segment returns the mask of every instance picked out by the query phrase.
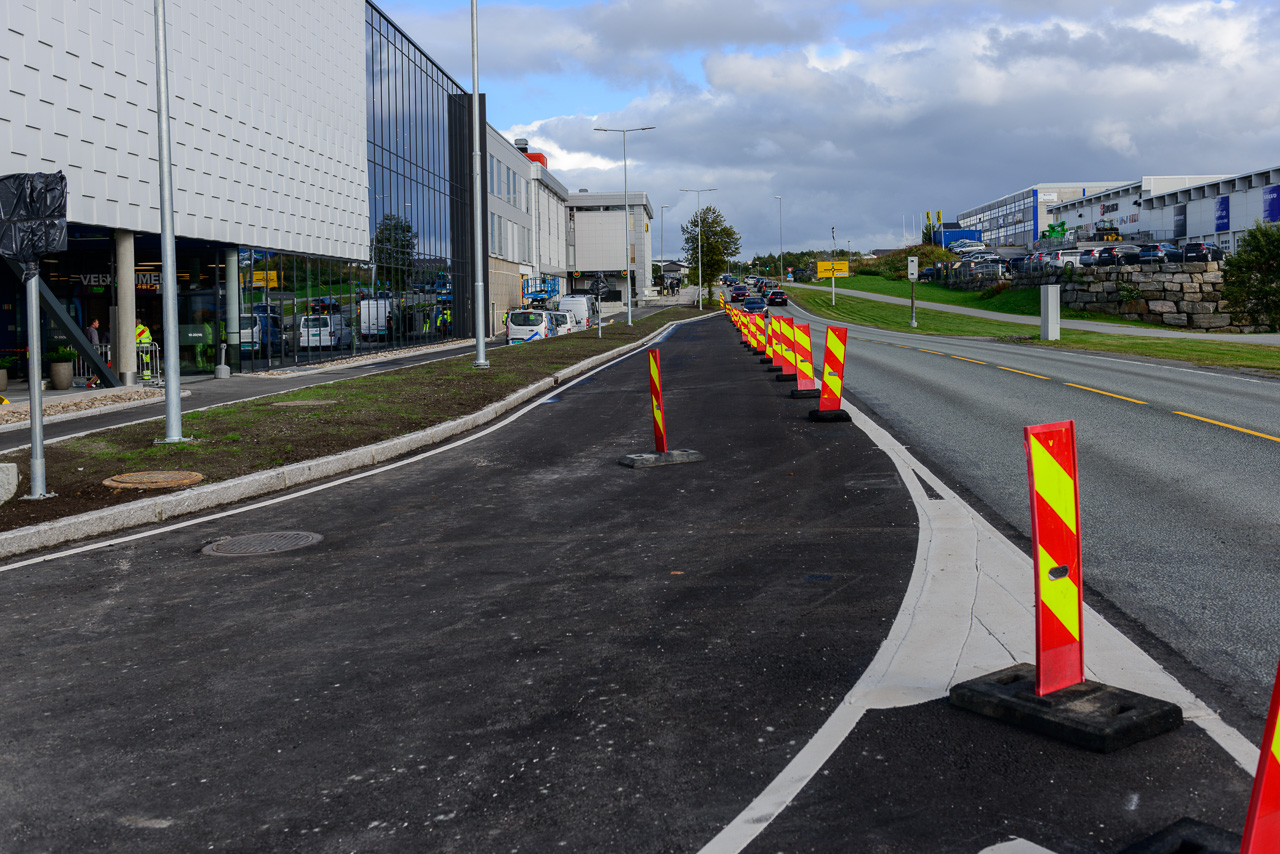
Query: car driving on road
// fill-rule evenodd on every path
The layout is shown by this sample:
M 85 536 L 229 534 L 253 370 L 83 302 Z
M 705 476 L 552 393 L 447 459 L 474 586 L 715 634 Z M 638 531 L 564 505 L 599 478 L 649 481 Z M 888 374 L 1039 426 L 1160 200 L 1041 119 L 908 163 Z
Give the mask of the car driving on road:
M 749 313 L 758 314 L 766 313 L 766 303 L 763 298 L 753 296 L 747 298 L 743 304 L 743 310 Z
M 788 305 L 788 296 L 783 290 L 770 290 L 767 294 L 765 298 L 767 305 L 780 305 L 784 306 Z

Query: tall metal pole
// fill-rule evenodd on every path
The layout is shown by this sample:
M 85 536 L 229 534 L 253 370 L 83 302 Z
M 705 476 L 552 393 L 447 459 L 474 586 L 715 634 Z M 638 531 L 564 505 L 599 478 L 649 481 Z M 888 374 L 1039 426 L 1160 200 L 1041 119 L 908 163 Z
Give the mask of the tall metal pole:
M 625 129 L 593 128 L 597 132 L 620 132 L 623 137 L 624 189 L 623 221 L 624 247 L 624 269 L 623 273 L 626 296 L 627 316 L 627 324 L 632 326 L 632 307 L 630 277 L 631 262 L 630 253 L 630 219 L 629 190 L 627 179 L 626 135 L 631 132 L 650 130 L 656 126 L 648 126 L 637 128 Z
M 782 196 L 778 195 L 774 197 L 779 200 L 779 239 L 780 243 L 779 262 L 779 288 L 782 288 L 784 280 L 783 274 L 782 225 Z
M 31 444 L 30 475 L 30 499 L 42 499 L 51 495 L 46 492 L 45 462 L 43 444 L 43 431 L 41 347 L 39 280 L 39 262 L 29 262 L 23 265 L 26 288 L 26 306 L 28 341 L 28 364 L 29 410 Z
M 472 95 L 471 102 L 473 147 L 472 154 L 472 179 L 474 288 L 473 293 L 476 354 L 473 367 L 484 370 L 490 366 L 486 357 L 483 266 L 484 262 L 483 239 L 483 191 L 481 177 L 482 167 L 478 64 L 478 15 L 477 0 L 471 0 L 472 82 Z
M 166 43 L 165 0 L 155 0 L 156 36 L 158 131 L 162 284 L 162 300 L 166 436 L 158 443 L 177 443 L 186 441 L 182 435 L 180 372 L 176 276 L 176 257 L 173 214 L 172 165 L 169 127 L 167 49 Z
M 680 188 L 680 192 L 695 192 L 698 218 L 698 289 L 699 311 L 702 310 L 703 293 L 702 270 L 703 272 L 702 251 L 702 239 L 703 221 L 702 208 L 700 202 L 700 193 L 716 191 L 717 188 L 691 189 L 686 189 Z

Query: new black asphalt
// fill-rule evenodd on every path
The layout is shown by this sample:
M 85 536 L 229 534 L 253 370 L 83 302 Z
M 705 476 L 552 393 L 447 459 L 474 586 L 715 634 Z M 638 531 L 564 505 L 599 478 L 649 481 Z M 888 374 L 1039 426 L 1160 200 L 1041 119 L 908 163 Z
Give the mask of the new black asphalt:
M 811 402 L 795 401 L 732 341 L 732 329 L 717 319 L 684 326 L 661 345 L 672 446 L 701 450 L 707 462 L 636 471 L 616 464 L 619 455 L 652 448 L 647 365 L 642 353 L 567 389 L 507 427 L 425 460 L 277 505 L 0 575 L 4 749 L 0 754 L 0 833 L 7 851 L 695 851 L 750 801 L 811 735 L 867 665 L 891 624 L 911 570 L 917 535 L 911 501 L 889 460 L 849 426 L 809 424 Z M 201 555 L 202 546 L 224 537 L 290 529 L 323 534 L 317 546 L 267 556 L 232 558 Z
M 851 425 L 810 424 L 811 401 L 794 401 L 721 318 L 682 325 L 660 344 L 670 445 L 702 451 L 707 461 L 638 471 L 616 464 L 619 456 L 653 448 L 647 366 L 643 351 L 558 392 L 510 423 L 428 457 L 232 515 L 0 574 L 0 686 L 0 849 L 7 851 L 697 852 L 756 797 L 826 720 L 871 661 L 894 620 L 912 570 L 918 535 L 915 508 L 891 461 Z M 869 713 L 808 785 L 746 851 L 976 852 L 1015 835 L 1062 853 L 1113 851 L 1187 814 L 1239 831 L 1251 781 L 1196 727 L 1104 757 L 1031 736 L 937 702 Z M 313 531 L 325 539 L 299 550 L 237 558 L 203 555 L 203 547 L 226 538 L 280 531 Z

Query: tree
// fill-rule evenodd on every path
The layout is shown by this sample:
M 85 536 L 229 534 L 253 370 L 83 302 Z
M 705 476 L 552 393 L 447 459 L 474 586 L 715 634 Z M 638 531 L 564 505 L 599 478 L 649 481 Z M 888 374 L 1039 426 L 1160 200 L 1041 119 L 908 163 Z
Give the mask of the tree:
M 375 264 L 378 283 L 374 290 L 400 291 L 407 285 L 417 244 L 417 233 L 412 224 L 407 218 L 393 214 L 385 214 L 379 222 L 373 235 L 372 256 Z
M 724 216 L 713 206 L 706 206 L 680 227 L 684 238 L 684 254 L 690 266 L 688 281 L 697 283 L 700 279 L 704 286 L 708 286 L 727 269 L 728 259 L 736 257 L 740 250 L 741 238 L 737 231 L 725 221 Z M 701 230 L 701 254 L 702 268 L 699 273 L 699 234 Z
M 1247 313 L 1254 324 L 1268 324 L 1275 326 L 1280 319 L 1280 224 L 1256 222 L 1239 240 L 1236 253 L 1225 261 L 1223 273 L 1223 297 L 1233 310 Z

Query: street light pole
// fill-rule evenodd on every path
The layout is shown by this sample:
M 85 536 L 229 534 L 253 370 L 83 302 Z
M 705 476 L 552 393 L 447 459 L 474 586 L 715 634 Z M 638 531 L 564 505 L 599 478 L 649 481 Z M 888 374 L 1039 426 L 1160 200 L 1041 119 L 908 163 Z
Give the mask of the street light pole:
M 782 230 L 782 196 L 778 195 L 774 197 L 779 200 L 779 243 L 780 247 L 779 258 L 779 288 L 782 288 L 784 280 L 783 273 L 783 269 Z
M 168 95 L 167 38 L 165 15 L 165 0 L 155 0 L 157 75 L 157 96 L 160 209 L 164 367 L 166 436 L 157 443 L 167 444 L 188 441 L 182 435 L 181 397 L 176 276 L 176 257 L 173 210 L 172 165 L 170 142 Z
M 637 128 L 625 129 L 593 128 L 597 132 L 620 132 L 623 137 L 624 187 L 623 223 L 624 243 L 624 282 L 626 297 L 628 327 L 632 325 L 632 308 L 630 274 L 631 267 L 630 244 L 630 219 L 629 190 L 627 179 L 626 135 L 629 133 L 654 129 L 655 125 Z
M 665 292 L 666 288 L 665 281 L 665 211 L 670 205 L 662 205 L 660 209 L 660 272 L 662 276 L 662 281 L 661 290 Z
M 703 219 L 702 210 L 700 202 L 700 193 L 705 191 L 710 192 L 714 191 L 718 188 L 692 189 L 683 189 L 682 187 L 681 192 L 695 192 L 698 217 L 698 287 L 699 311 L 703 310 L 702 299 L 703 288 L 702 277 L 703 266 L 702 257 L 702 241 Z
M 484 304 L 485 300 L 483 271 L 484 257 L 483 244 L 482 179 L 482 161 L 479 112 L 478 43 L 478 0 L 471 0 L 472 80 L 473 85 L 471 102 L 473 146 L 472 155 L 472 180 L 474 285 L 473 292 L 474 314 L 474 326 L 476 341 L 476 354 L 473 367 L 479 369 L 490 368 L 486 355 Z

